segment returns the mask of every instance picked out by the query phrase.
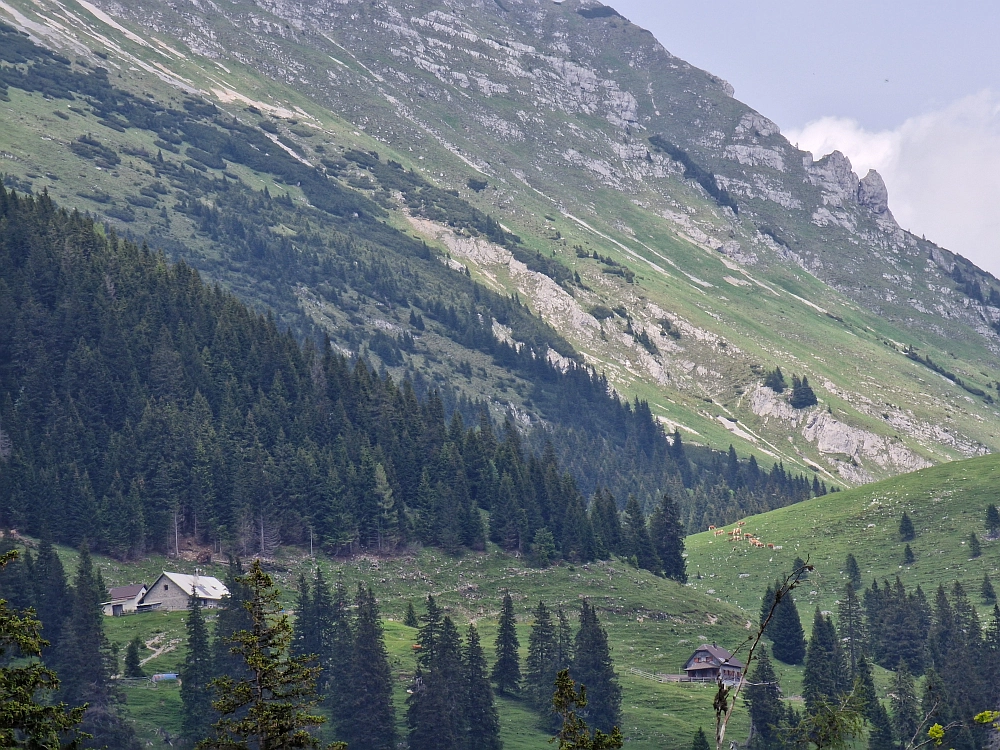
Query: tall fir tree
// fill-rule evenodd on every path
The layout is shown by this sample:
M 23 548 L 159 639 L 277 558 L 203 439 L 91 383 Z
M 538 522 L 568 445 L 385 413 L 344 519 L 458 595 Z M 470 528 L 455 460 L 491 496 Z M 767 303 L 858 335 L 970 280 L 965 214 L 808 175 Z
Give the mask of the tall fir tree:
M 308 712 L 317 702 L 315 682 L 320 668 L 310 665 L 308 659 L 291 654 L 293 632 L 287 616 L 281 612 L 280 594 L 270 576 L 263 571 L 259 560 L 255 560 L 245 574 L 234 581 L 245 589 L 247 596 L 244 605 L 250 620 L 250 628 L 236 632 L 229 639 L 233 655 L 245 664 L 239 678 L 227 675 L 214 679 L 216 698 L 213 705 L 219 716 L 214 726 L 212 735 L 198 743 L 198 750 L 231 750 L 243 747 L 272 748 L 319 748 L 319 741 L 309 732 L 324 722 L 323 717 Z
M 980 594 L 983 602 L 989 604 L 994 604 L 997 600 L 996 592 L 991 581 L 988 573 L 984 573 L 983 581 L 981 585 Z
M 767 629 L 772 642 L 772 653 L 775 659 L 787 664 L 801 664 L 806 656 L 806 642 L 804 632 L 796 605 L 790 591 L 786 592 L 776 604 L 771 622 Z M 780 589 L 779 582 L 772 591 Z
M 845 568 L 844 572 L 850 582 L 856 591 L 862 586 L 862 575 L 856 558 L 852 553 L 848 553 L 845 563 Z
M 621 721 L 621 691 L 612 661 L 607 635 L 598 620 L 596 612 L 587 599 L 584 598 L 580 614 L 580 623 L 575 640 L 571 673 L 577 683 L 586 687 L 588 703 L 584 715 L 592 727 L 609 734 Z
M 502 743 L 500 739 L 500 721 L 490 680 L 485 657 L 475 625 L 470 624 L 467 635 L 464 656 L 465 681 L 462 710 L 465 719 L 466 731 L 464 750 L 502 750 Z
M 353 657 L 347 683 L 331 685 L 331 690 L 341 690 L 346 692 L 347 719 L 337 726 L 338 736 L 347 741 L 348 747 L 365 748 L 372 750 L 392 750 L 395 745 L 395 715 L 392 700 L 392 677 L 377 600 L 373 592 L 359 584 L 356 600 L 356 613 L 354 627 Z
M 250 614 L 245 605 L 249 601 L 250 593 L 244 581 L 244 573 L 242 563 L 239 559 L 230 559 L 225 579 L 225 585 L 229 592 L 228 596 L 224 597 L 217 612 L 213 643 L 213 656 L 212 661 L 217 677 L 229 676 L 236 679 L 246 674 L 246 663 L 231 651 L 232 646 L 231 639 L 238 632 L 250 629 L 252 624 Z
M 904 748 L 914 744 L 920 726 L 921 720 L 919 716 L 920 706 L 917 696 L 915 682 L 905 662 L 899 665 L 893 676 L 890 694 L 892 726 L 896 737 Z
M 849 690 L 848 677 L 843 653 L 832 618 L 822 615 L 817 607 L 814 618 L 812 632 L 808 645 L 803 676 L 803 693 L 806 709 L 810 714 L 815 714 L 819 709 L 821 703 L 835 701 Z
M 556 629 L 549 608 L 541 600 L 534 611 L 534 620 L 529 633 L 528 654 L 525 666 L 525 687 L 531 702 L 540 710 L 546 709 L 550 704 L 554 678 L 560 668 L 565 668 L 565 664 L 559 665 L 557 659 Z
M 180 671 L 181 683 L 181 699 L 183 708 L 182 731 L 182 741 L 191 748 L 198 742 L 208 736 L 213 720 L 211 681 L 214 675 L 208 631 L 199 597 L 190 597 L 185 626 L 187 638 L 187 652 Z
M 622 532 L 627 556 L 636 565 L 640 568 L 654 572 L 659 572 L 661 566 L 647 528 L 646 519 L 641 507 L 634 495 L 630 495 L 625 509 L 625 521 Z
M 573 658 L 573 653 L 574 637 L 568 616 L 562 607 L 558 607 L 556 611 L 557 618 L 556 627 L 556 662 L 559 669 L 567 668 L 571 665 Z
M 80 730 L 93 736 L 93 743 L 98 747 L 104 745 L 120 750 L 136 750 L 139 746 L 132 726 L 119 715 L 122 697 L 112 681 L 112 658 L 109 645 L 103 630 L 103 614 L 100 605 L 106 594 L 86 545 L 81 549 L 72 592 L 72 611 L 65 625 L 57 656 L 62 682 L 59 699 L 71 705 L 88 704 Z
M 849 581 L 845 586 L 844 593 L 838 605 L 839 630 L 843 641 L 848 666 L 852 677 L 856 674 L 857 664 L 863 653 L 863 648 L 866 641 L 864 615 L 861 603 L 855 591 L 853 583 Z
M 463 713 L 465 684 L 460 635 L 449 616 L 444 616 L 437 623 L 433 640 L 429 631 L 420 644 L 433 642 L 431 654 L 419 667 L 408 699 L 409 750 L 464 750 L 467 737 L 467 724 Z M 431 621 L 425 620 L 423 629 L 427 628 Z
M 129 678 L 142 678 L 146 676 L 141 664 L 140 650 L 145 647 L 141 639 L 137 634 L 127 645 L 124 661 L 124 677 Z
M 687 582 L 686 563 L 684 556 L 684 529 L 681 523 L 677 506 L 673 499 L 665 492 L 650 519 L 650 536 L 664 576 L 682 583 Z
M 751 724 L 750 749 L 755 750 L 780 750 L 784 744 L 780 733 L 781 725 L 785 717 L 785 708 L 781 699 L 781 689 L 765 646 L 761 644 L 756 652 L 756 663 L 745 690 L 745 698 L 749 706 L 749 713 Z
M 519 645 L 512 599 L 509 591 L 505 591 L 503 599 L 495 644 L 496 659 L 491 672 L 491 679 L 501 694 L 517 694 L 520 689 L 521 675 L 519 655 Z
M 986 510 L 985 524 L 988 534 L 988 538 L 995 539 L 1000 531 L 1000 511 L 994 503 L 989 503 Z
M 914 525 L 908 513 L 904 509 L 904 511 L 901 517 L 898 530 L 901 541 L 908 542 L 914 540 L 916 535 Z

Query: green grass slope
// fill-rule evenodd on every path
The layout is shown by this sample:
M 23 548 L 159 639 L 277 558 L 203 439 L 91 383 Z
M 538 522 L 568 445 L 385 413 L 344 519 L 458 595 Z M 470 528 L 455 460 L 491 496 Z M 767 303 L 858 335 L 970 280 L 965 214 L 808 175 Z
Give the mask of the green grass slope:
M 655 673 L 678 673 L 696 645 L 707 640 L 732 649 L 747 636 L 745 613 L 700 590 L 637 571 L 619 561 L 538 569 L 496 551 L 454 558 L 432 550 L 390 559 L 316 560 L 290 550 L 286 556 L 269 566 L 293 615 L 296 579 L 319 566 L 330 581 L 341 574 L 350 591 L 361 581 L 373 587 L 382 609 L 395 683 L 394 695 L 399 736 L 405 736 L 405 692 L 416 664 L 412 649 L 417 631 L 402 624 L 407 603 L 413 602 L 419 613 L 426 595 L 432 594 L 463 630 L 469 622 L 476 622 L 490 660 L 503 589 L 510 589 L 515 605 L 522 658 L 526 657 L 532 609 L 540 599 L 552 606 L 564 606 L 575 628 L 580 599 L 590 598 L 608 632 L 614 660 L 623 690 L 623 730 L 632 748 L 688 748 L 692 734 L 700 725 L 709 731 L 714 724 L 712 685 L 663 684 L 637 676 L 631 669 Z M 184 612 L 143 614 L 105 620 L 108 637 L 123 650 L 136 634 L 153 647 L 142 652 L 146 674 L 178 671 L 185 657 Z M 175 683 L 161 683 L 154 687 L 147 684 L 127 686 L 128 710 L 142 738 L 156 746 L 180 731 L 181 708 L 179 691 Z M 539 724 L 537 714 L 519 700 L 498 700 L 506 750 L 547 747 L 548 733 Z M 96 560 L 109 586 L 152 581 L 162 569 L 193 573 L 194 562 L 153 557 L 131 566 L 100 557 Z M 733 722 L 734 737 L 743 736 L 748 729 L 745 712 L 740 710 Z M 223 576 L 224 565 L 201 566 L 202 573 Z M 62 550 L 68 572 L 75 568 L 75 552 Z
M 938 585 L 961 581 L 973 601 L 977 602 L 984 573 L 995 579 L 1000 569 L 1000 543 L 986 539 L 985 510 L 988 503 L 997 503 L 1000 456 L 986 456 L 947 464 L 824 497 L 746 519 L 744 530 L 757 535 L 762 542 L 774 544 L 776 549 L 759 548 L 705 531 L 687 538 L 689 574 L 695 578 L 692 587 L 756 614 L 768 583 L 790 571 L 795 557 L 809 560 L 816 568 L 794 595 L 805 627 L 809 627 L 814 609 L 834 611 L 847 579 L 843 572 L 847 553 L 855 554 L 867 587 L 876 579 L 899 577 L 908 590 L 920 585 L 930 598 Z M 916 558 L 912 565 L 903 565 L 904 544 L 897 531 L 904 510 L 912 517 L 917 537 L 910 544 Z M 967 539 L 975 531 L 982 544 L 982 555 L 972 560 Z

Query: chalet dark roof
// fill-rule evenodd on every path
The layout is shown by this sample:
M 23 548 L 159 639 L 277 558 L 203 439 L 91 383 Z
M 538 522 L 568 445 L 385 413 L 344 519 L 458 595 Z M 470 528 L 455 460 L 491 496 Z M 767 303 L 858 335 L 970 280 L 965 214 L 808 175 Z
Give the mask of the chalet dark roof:
M 732 656 L 732 654 L 725 649 L 713 644 L 706 643 L 698 647 L 692 656 L 688 661 L 688 665 L 684 669 L 704 669 L 704 666 L 690 666 L 696 655 L 702 652 L 707 652 L 712 658 L 712 666 L 719 666 L 724 662 L 728 662 L 728 666 L 743 670 L 744 664 Z
M 128 599 L 133 599 L 145 590 L 145 584 L 134 584 L 129 586 L 114 588 L 110 589 L 109 594 L 111 600 Z

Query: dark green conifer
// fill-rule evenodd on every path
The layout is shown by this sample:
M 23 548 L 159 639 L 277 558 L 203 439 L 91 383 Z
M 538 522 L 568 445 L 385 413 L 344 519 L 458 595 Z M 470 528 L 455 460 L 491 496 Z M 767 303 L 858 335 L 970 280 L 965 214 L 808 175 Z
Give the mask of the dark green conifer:
M 211 680 L 215 674 L 211 662 L 211 652 L 207 627 L 198 597 L 190 597 L 185 625 L 187 637 L 187 653 L 180 671 L 181 683 L 181 697 L 183 708 L 182 737 L 187 746 L 192 746 L 208 735 L 213 719 Z
M 903 561 L 903 565 L 912 565 L 915 561 L 915 556 L 910 545 L 907 543 L 904 548 Z
M 681 523 L 677 506 L 673 499 L 665 492 L 650 519 L 650 536 L 664 576 L 682 583 L 687 582 L 686 563 L 684 556 L 684 529 Z
M 848 553 L 845 563 L 845 574 L 855 590 L 856 591 L 862 584 L 862 577 L 859 565 L 855 557 L 852 553 Z
M 995 590 L 989 577 L 988 573 L 984 573 L 984 575 L 981 590 L 981 595 L 983 602 L 989 604 L 996 603 L 997 597 Z
M 770 388 L 777 393 L 783 393 L 787 385 L 780 367 L 776 367 L 775 369 L 770 371 L 765 375 L 764 384 L 765 386 Z
M 564 669 L 559 672 L 556 679 L 556 688 L 553 697 L 553 710 L 561 720 L 561 726 L 556 736 L 550 741 L 556 741 L 558 750 L 618 750 L 624 745 L 624 740 L 617 725 L 608 735 L 597 728 L 592 734 L 584 718 L 589 704 L 585 685 L 581 685 L 578 693 L 573 680 L 570 677 L 570 670 Z
M 622 531 L 618 508 L 615 500 L 609 491 L 598 489 L 594 496 L 590 510 L 590 518 L 598 545 L 603 546 L 603 550 L 606 555 L 623 553 Z
M 625 542 L 627 556 L 635 562 L 639 568 L 653 572 L 657 572 L 661 569 L 661 565 L 652 542 L 643 512 L 637 500 L 634 495 L 630 495 L 625 512 L 625 522 L 623 528 L 623 535 Z
M 562 607 L 557 607 L 556 646 L 556 650 L 555 657 L 558 669 L 568 668 L 571 664 L 573 659 L 573 644 L 574 638 L 568 616 Z
M 772 643 L 772 653 L 774 658 L 787 664 L 801 664 L 806 657 L 806 642 L 798 611 L 790 591 L 786 592 L 775 607 L 771 623 L 768 630 Z
M 842 637 L 848 665 L 852 676 L 856 675 L 858 660 L 862 657 L 864 644 L 866 640 L 863 610 L 852 583 L 848 582 L 845 586 L 844 594 L 839 603 L 838 608 L 839 631 Z
M 127 678 L 142 678 L 146 676 L 142 668 L 141 663 L 140 650 L 146 647 L 139 636 L 136 636 L 127 644 L 124 662 L 124 676 Z
M 710 746 L 706 735 L 703 728 L 699 727 L 694 736 L 692 741 L 691 750 L 710 750 Z
M 803 376 L 801 381 L 797 375 L 793 375 L 792 393 L 789 400 L 790 405 L 796 409 L 801 409 L 816 405 L 818 400 L 813 390 L 809 384 L 807 376 Z
M 990 503 L 987 507 L 986 511 L 985 526 L 988 532 L 989 538 L 996 538 L 1000 529 L 1000 511 L 994 503 Z
M 805 659 L 805 667 L 803 675 L 803 695 L 807 712 L 811 714 L 818 710 L 821 703 L 835 701 L 849 689 L 848 685 L 846 665 L 841 647 L 832 619 L 827 616 L 823 616 L 817 608 L 815 613 L 812 632 Z
M 431 658 L 418 671 L 408 702 L 409 750 L 464 750 L 467 737 L 467 723 L 463 711 L 464 706 L 465 678 L 460 636 L 450 617 L 445 616 L 440 621 Z M 429 623 L 425 620 L 425 629 Z
M 371 590 L 359 584 L 356 600 L 356 613 L 354 627 L 353 659 L 345 683 L 331 685 L 331 690 L 347 690 L 342 701 L 345 705 L 345 718 L 338 726 L 338 735 L 348 743 L 348 747 L 369 748 L 373 750 L 392 750 L 395 745 L 395 715 L 392 700 L 392 677 L 377 600 Z
M 564 668 L 567 665 L 557 665 L 557 654 L 556 630 L 552 620 L 550 611 L 541 600 L 533 613 L 534 621 L 529 632 L 528 653 L 525 668 L 525 687 L 530 698 L 537 708 L 544 709 L 549 705 L 554 677 L 560 667 Z
M 896 737 L 905 748 L 915 739 L 920 723 L 919 712 L 920 708 L 913 677 L 907 667 L 904 661 L 899 666 L 894 674 L 890 694 L 890 700 L 892 708 L 891 721 Z
M 576 634 L 571 672 L 578 683 L 586 687 L 588 704 L 584 715 L 591 726 L 609 734 L 621 721 L 621 691 L 612 661 L 606 632 L 599 622 L 594 608 L 584 598 L 580 616 L 580 627 Z
M 969 552 L 970 558 L 976 558 L 981 557 L 982 551 L 980 542 L 975 532 L 971 532 L 968 540 L 969 544 Z
M 505 590 L 495 644 L 496 659 L 491 672 L 491 679 L 501 694 L 516 694 L 520 689 L 521 675 L 518 651 L 519 647 L 512 599 L 509 592 Z
M 785 710 L 781 700 L 781 689 L 765 646 L 761 643 L 756 652 L 756 661 L 745 691 L 746 700 L 748 704 L 751 724 L 751 741 L 750 745 L 753 750 L 770 750 L 781 747 L 780 728 L 785 715 Z
M 912 520 L 906 511 L 904 511 L 899 524 L 899 534 L 901 541 L 907 542 L 915 540 L 915 529 Z
M 198 750 L 231 750 L 248 747 L 269 748 L 319 748 L 319 743 L 309 731 L 324 722 L 324 718 L 307 712 L 316 702 L 315 681 L 320 668 L 309 665 L 308 659 L 291 655 L 292 628 L 280 604 L 280 592 L 275 588 L 273 580 L 256 559 L 245 574 L 235 581 L 247 591 L 245 608 L 250 618 L 250 628 L 235 633 L 230 639 L 234 655 L 246 664 L 239 679 L 227 674 L 212 681 L 217 695 L 213 705 L 219 715 L 211 736 L 198 744 Z
M 499 718 L 491 685 L 485 657 L 476 628 L 470 623 L 467 637 L 464 655 L 465 685 L 463 700 L 463 713 L 465 721 L 466 735 L 465 750 L 501 750 L 502 746 L 499 734 L 500 727 Z
M 407 603 L 407 607 L 403 623 L 408 627 L 415 628 L 419 627 L 419 623 L 412 601 Z

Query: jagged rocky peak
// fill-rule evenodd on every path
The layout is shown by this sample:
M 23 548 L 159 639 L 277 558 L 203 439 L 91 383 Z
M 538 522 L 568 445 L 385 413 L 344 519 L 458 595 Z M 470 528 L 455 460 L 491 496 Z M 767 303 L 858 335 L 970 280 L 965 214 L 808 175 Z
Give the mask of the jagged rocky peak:
M 888 213 L 888 195 L 886 186 L 882 177 L 874 169 L 870 169 L 865 177 L 859 182 L 857 190 L 857 199 L 859 204 L 870 209 L 876 214 L 883 215 Z

